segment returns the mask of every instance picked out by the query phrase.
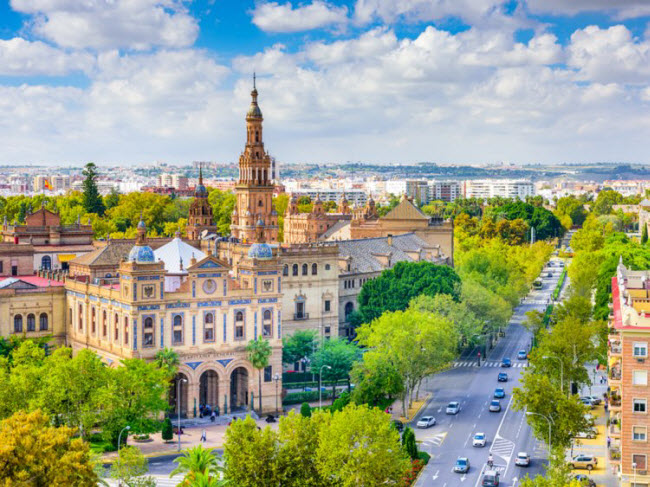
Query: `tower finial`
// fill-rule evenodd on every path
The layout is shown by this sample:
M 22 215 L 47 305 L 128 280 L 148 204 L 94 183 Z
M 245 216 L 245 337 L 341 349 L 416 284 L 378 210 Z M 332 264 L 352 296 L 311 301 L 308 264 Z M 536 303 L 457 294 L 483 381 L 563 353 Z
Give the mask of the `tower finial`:
M 203 184 L 202 169 L 202 162 L 199 162 L 199 185 L 201 185 Z
M 253 86 L 254 84 L 253 88 L 255 91 L 256 87 L 256 74 L 254 71 L 253 76 Z

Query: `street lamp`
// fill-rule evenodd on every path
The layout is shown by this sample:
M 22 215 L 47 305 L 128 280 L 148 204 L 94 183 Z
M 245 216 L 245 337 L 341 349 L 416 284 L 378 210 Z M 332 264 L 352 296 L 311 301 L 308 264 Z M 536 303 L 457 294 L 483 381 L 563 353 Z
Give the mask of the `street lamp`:
M 633 482 L 633 487 L 637 487 L 636 480 L 636 473 L 637 463 L 635 462 L 632 463 L 633 473 L 633 477 L 634 475 Z
M 527 411 L 525 415 L 530 416 L 536 415 L 542 417 L 548 422 L 549 428 L 549 443 L 548 441 L 549 449 L 549 456 L 551 453 L 551 445 L 552 425 L 554 422 L 551 418 L 541 414 Z
M 548 359 L 557 360 L 560 364 L 561 384 L 561 391 L 563 394 L 563 364 L 562 360 L 558 357 L 545 355 L 541 358 L 544 359 Z
M 273 377 L 274 382 L 275 380 L 276 388 L 276 411 L 279 415 L 278 396 L 278 387 L 281 377 L 279 373 L 276 373 Z
M 119 454 L 120 449 L 121 437 L 122 433 L 126 430 L 126 431 L 130 430 L 130 426 L 128 425 L 121 430 L 118 436 L 118 456 Z M 128 432 L 127 435 L 128 437 Z
M 324 368 L 326 368 L 331 371 L 332 367 L 328 365 L 324 365 L 320 367 L 319 378 L 319 408 L 322 408 L 322 372 Z
M 181 423 L 180 425 L 181 417 L 181 413 L 182 401 L 180 392 L 181 388 L 181 383 L 188 383 L 187 379 L 186 379 L 180 377 L 176 379 L 176 398 L 178 417 L 177 429 L 178 439 L 178 451 L 181 452 Z

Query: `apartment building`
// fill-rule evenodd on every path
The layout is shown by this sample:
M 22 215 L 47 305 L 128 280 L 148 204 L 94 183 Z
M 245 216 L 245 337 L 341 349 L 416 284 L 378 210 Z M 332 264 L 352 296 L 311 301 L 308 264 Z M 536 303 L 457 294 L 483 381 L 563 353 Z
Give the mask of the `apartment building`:
M 433 180 L 428 182 L 429 201 L 437 201 L 452 202 L 462 196 L 462 184 L 458 181 L 441 181 Z
M 607 434 L 610 439 L 609 452 L 610 461 L 621 477 L 621 487 L 647 487 L 650 483 L 650 476 L 648 470 L 648 455 L 650 451 L 648 440 L 648 428 L 650 424 L 650 417 L 648 413 L 648 401 L 650 397 L 650 390 L 648 386 L 648 377 L 650 370 L 650 357 L 648 357 L 648 347 L 650 343 L 650 271 L 632 271 L 627 269 L 621 261 L 612 282 L 612 311 L 609 322 L 608 352 L 610 396 L 609 400 L 610 418 Z
M 485 180 L 468 180 L 464 182 L 464 188 L 463 193 L 466 198 L 478 198 L 485 199 L 494 197 L 513 198 L 517 198 L 523 200 L 528 196 L 535 195 L 533 183 L 529 180 L 517 179 L 487 179 Z

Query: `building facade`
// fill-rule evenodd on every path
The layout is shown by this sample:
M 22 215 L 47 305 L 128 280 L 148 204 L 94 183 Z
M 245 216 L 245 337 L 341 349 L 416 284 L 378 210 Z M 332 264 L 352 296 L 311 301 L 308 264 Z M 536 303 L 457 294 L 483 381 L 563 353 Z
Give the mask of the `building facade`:
M 434 180 L 428 182 L 429 196 L 429 201 L 437 201 L 452 202 L 462 196 L 462 184 L 458 181 L 438 181 Z
M 213 209 L 209 202 L 207 188 L 203 185 L 202 168 L 200 168 L 198 184 L 195 188 L 194 194 L 194 198 L 189 209 L 188 223 L 186 227 L 186 231 L 188 239 L 198 241 L 203 233 L 217 233 L 217 227 L 214 223 L 213 218 Z
M 292 196 L 284 215 L 283 242 L 289 245 L 316 242 L 328 231 L 338 223 L 345 221 L 350 221 L 352 217 L 350 207 L 347 199 L 344 193 L 338 204 L 337 213 L 331 213 L 325 212 L 322 199 L 317 195 L 313 202 L 312 211 L 308 213 L 299 213 L 296 195 Z
M 484 199 L 496 197 L 520 199 L 523 200 L 528 196 L 534 196 L 534 186 L 532 182 L 528 180 L 518 179 L 488 179 L 486 180 L 468 180 L 464 182 L 464 188 L 463 192 L 465 198 L 475 198 Z

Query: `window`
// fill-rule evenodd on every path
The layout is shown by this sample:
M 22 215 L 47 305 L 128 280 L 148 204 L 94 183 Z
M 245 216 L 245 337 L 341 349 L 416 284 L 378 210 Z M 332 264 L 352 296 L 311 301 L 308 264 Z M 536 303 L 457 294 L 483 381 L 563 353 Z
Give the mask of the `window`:
M 83 328 L 83 306 L 80 304 L 79 303 L 78 310 L 78 328 L 80 332 Z
M 27 330 L 28 332 L 32 332 L 36 330 L 36 324 L 35 315 L 30 313 L 27 317 Z
M 296 302 L 296 306 L 295 319 L 304 319 L 305 317 L 305 303 L 303 302 Z
M 271 337 L 272 335 L 272 311 L 268 309 L 263 311 L 263 325 L 262 332 L 264 337 Z
M 43 256 L 41 262 L 41 268 L 44 270 L 50 270 L 51 268 L 51 257 L 46 255 L 47 256 Z
M 645 342 L 635 342 L 633 348 L 633 356 L 636 357 L 643 358 L 647 357 L 647 343 Z
M 244 339 L 244 315 L 242 311 L 237 311 L 235 314 L 235 339 L 240 340 Z
M 128 345 L 129 343 L 129 329 L 128 331 L 129 322 L 128 317 L 124 317 L 124 331 L 123 335 L 124 345 Z
M 206 313 L 204 316 L 204 342 L 215 342 L 214 321 L 214 313 Z
M 292 267 L 292 275 L 294 276 L 298 276 L 299 269 L 298 264 L 294 264 Z
M 19 314 L 14 317 L 14 333 L 21 333 L 23 330 L 23 320 L 22 315 Z
M 325 300 L 324 303 L 324 311 L 326 312 L 330 312 L 331 310 L 331 301 L 329 300 Z
M 647 386 L 647 371 L 633 371 L 633 385 Z
M 646 399 L 634 399 L 633 402 L 633 412 L 638 413 L 646 413 L 647 409 L 647 403 Z
M 154 326 L 152 317 L 145 317 L 143 325 L 143 347 L 150 347 L 154 346 Z
M 330 264 L 325 264 L 325 270 L 328 271 L 329 271 L 331 267 Z
M 302 265 L 302 275 L 304 276 L 308 275 L 308 266 L 306 263 Z
M 632 462 L 636 464 L 636 470 L 640 470 L 644 471 L 647 470 L 647 456 L 644 454 L 636 454 L 632 455 Z
M 633 440 L 636 441 L 641 441 L 645 442 L 647 438 L 647 427 L 643 426 L 633 426 Z
M 45 313 L 41 313 L 39 317 L 39 330 L 42 331 L 47 331 L 48 329 L 48 315 Z
M 173 319 L 173 344 L 178 345 L 183 344 L 183 319 L 182 315 L 175 315 Z
M 95 334 L 96 330 L 96 311 L 95 307 L 92 307 L 91 310 L 91 330 L 92 334 Z
M 324 332 L 325 334 L 329 334 L 331 330 L 329 326 L 325 326 L 327 327 L 324 327 Z
M 106 310 L 103 310 L 102 313 L 102 337 L 106 338 L 108 332 L 107 327 L 107 314 Z
M 119 318 L 118 314 L 115 314 L 114 319 L 114 324 L 115 328 L 114 333 L 114 341 L 116 341 L 116 343 L 119 339 Z
M 272 377 L 272 366 L 268 366 L 264 368 L 264 382 L 270 382 L 273 380 Z
M 285 264 L 283 270 L 283 276 L 288 276 L 289 274 L 289 268 L 287 264 Z
M 348 302 L 345 306 L 345 315 L 346 319 L 354 310 L 354 305 L 352 302 Z
M 73 325 L 73 309 L 71 308 L 69 308 L 69 325 Z
M 318 265 L 315 263 L 312 264 L 311 274 L 313 275 L 317 275 L 318 271 Z
M 2 261 L 0 261 L 0 274 L 2 273 L 4 269 L 3 270 L 4 262 Z

